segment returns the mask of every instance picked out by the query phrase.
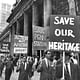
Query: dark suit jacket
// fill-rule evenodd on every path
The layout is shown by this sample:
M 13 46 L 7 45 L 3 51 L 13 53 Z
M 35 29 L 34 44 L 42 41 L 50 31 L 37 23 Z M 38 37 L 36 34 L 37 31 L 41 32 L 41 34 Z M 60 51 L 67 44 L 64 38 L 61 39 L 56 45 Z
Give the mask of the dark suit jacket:
M 80 66 L 76 64 L 71 64 L 71 77 L 72 75 L 71 80 L 80 80 Z
M 4 64 L 1 60 L 0 63 L 0 75 L 1 77 L 2 73 L 4 66 Z
M 52 77 L 52 70 L 51 72 L 52 69 L 50 67 L 48 68 L 44 59 L 42 62 L 41 68 L 40 66 L 38 66 L 37 71 L 40 72 L 40 80 L 53 80 Z
M 5 80 L 9 80 L 11 76 L 13 69 L 14 71 L 14 66 L 12 61 L 8 61 L 7 63 L 6 61 L 6 65 L 5 74 Z
M 26 67 L 26 73 L 29 77 L 30 79 L 33 75 L 32 66 L 34 64 L 31 62 L 29 62 Z
M 70 63 L 71 72 L 71 76 L 65 71 L 67 70 L 63 70 L 66 72 L 64 72 L 65 78 L 65 80 L 80 80 L 80 67 L 79 66 L 72 63 Z M 56 70 L 56 80 L 60 79 L 61 78 L 62 78 L 63 71 L 62 70 L 62 64 L 58 64 L 60 65 L 57 65 Z
M 28 73 L 27 75 L 26 71 L 24 67 L 26 66 L 22 63 L 21 63 L 19 68 L 17 69 L 17 73 L 19 70 L 19 75 L 18 80 L 28 80 Z

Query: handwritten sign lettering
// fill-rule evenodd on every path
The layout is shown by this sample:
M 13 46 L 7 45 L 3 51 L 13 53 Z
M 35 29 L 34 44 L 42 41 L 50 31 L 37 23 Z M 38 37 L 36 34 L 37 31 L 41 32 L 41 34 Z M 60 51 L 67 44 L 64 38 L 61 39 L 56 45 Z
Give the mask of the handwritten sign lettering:
M 79 52 L 80 50 L 80 27 L 79 29 L 80 24 L 79 21 L 80 23 L 79 18 L 78 16 L 63 15 L 51 15 L 50 20 L 50 36 L 49 49 L 60 50 L 70 51 Z

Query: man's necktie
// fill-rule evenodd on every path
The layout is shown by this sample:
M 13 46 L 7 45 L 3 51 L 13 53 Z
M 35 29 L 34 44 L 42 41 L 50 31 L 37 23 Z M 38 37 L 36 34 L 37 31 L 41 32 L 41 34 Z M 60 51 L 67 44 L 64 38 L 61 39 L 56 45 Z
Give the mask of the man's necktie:
M 25 71 L 26 69 L 27 63 L 25 61 Z
M 50 65 L 50 64 L 49 60 L 48 63 L 48 69 Z

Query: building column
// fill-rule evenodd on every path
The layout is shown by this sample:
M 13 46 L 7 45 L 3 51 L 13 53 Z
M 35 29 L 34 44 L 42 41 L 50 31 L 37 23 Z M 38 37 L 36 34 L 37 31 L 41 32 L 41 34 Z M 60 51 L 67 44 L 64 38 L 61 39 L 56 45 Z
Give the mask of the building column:
M 28 36 L 28 17 L 27 13 L 24 12 L 24 35 L 27 36 Z
M 15 30 L 13 25 L 11 28 L 11 43 L 10 50 L 10 54 L 13 55 L 14 53 L 14 36 Z
M 75 1 L 73 0 L 68 0 L 69 6 L 69 15 L 75 15 L 76 17 L 76 10 Z
M 17 25 L 16 30 L 16 34 L 19 35 L 20 28 L 20 24 L 18 20 L 17 21 Z
M 38 13 L 37 6 L 34 4 L 32 7 L 32 18 L 33 16 L 32 20 L 32 24 L 33 26 L 37 26 L 38 24 Z
M 38 21 L 39 19 L 38 19 L 38 10 L 37 10 L 37 7 L 36 4 L 34 3 L 34 5 L 32 6 L 32 30 L 33 30 L 33 27 L 38 26 Z M 34 46 L 32 41 L 32 55 L 34 55 L 36 53 L 34 52 Z M 32 31 L 33 32 L 33 31 Z
M 50 18 L 49 20 L 51 13 L 52 15 L 52 2 L 51 1 L 53 0 L 44 0 L 44 5 L 43 3 L 44 7 L 44 27 L 47 26 L 49 26 L 50 22 Z
M 28 23 L 28 14 L 24 12 L 24 36 L 28 36 L 29 37 L 28 35 L 28 25 L 30 24 Z M 27 52 L 30 52 L 28 51 L 29 45 L 27 46 Z M 29 40 L 28 40 L 29 41 Z M 28 43 L 27 43 L 28 44 Z M 27 53 L 26 54 L 27 54 Z

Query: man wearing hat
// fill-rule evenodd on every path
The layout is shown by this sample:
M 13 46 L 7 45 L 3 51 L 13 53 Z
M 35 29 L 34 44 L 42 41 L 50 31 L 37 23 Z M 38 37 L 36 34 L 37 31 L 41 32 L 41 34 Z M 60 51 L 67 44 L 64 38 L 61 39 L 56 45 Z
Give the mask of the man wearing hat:
M 73 64 L 70 60 L 70 53 L 65 53 L 65 58 L 64 71 L 64 76 L 65 76 L 64 80 L 80 80 L 80 69 L 79 65 Z M 56 71 L 56 76 L 57 80 L 63 80 L 63 77 L 62 79 L 63 76 L 62 77 L 63 74 L 63 67 L 62 63 L 58 65 L 57 64 Z

